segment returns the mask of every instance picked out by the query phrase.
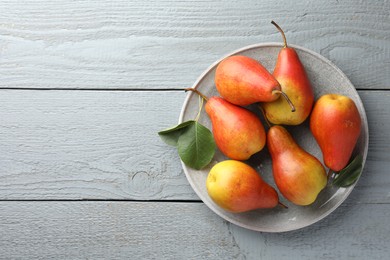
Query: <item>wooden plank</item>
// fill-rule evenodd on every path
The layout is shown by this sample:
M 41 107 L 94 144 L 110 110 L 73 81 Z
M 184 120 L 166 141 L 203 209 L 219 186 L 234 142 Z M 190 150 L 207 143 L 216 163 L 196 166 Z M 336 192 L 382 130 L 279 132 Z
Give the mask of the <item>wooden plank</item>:
M 247 252 L 246 259 L 359 259 L 386 259 L 390 254 L 390 243 L 388 239 L 390 212 L 389 204 L 349 204 L 347 203 L 342 205 L 334 212 L 321 221 L 302 229 L 290 232 L 283 233 L 265 234 L 247 231 L 234 225 L 230 225 L 231 231 L 239 248 L 243 252 Z
M 389 202 L 390 196 L 388 189 L 390 182 L 390 176 L 388 173 L 388 169 L 390 169 L 390 146 L 388 134 L 390 133 L 390 120 L 389 116 L 390 111 L 386 106 L 390 97 L 390 91 L 359 91 L 359 94 L 363 102 L 367 114 L 369 130 L 369 146 L 367 162 L 362 176 L 351 197 L 361 202 L 371 202 L 380 203 L 384 198 L 384 201 Z M 376 198 L 373 200 L 370 198 Z
M 211 63 L 238 48 L 260 42 L 281 41 L 281 36 L 270 23 L 273 18 L 285 29 L 289 42 L 317 51 L 340 67 L 358 88 L 388 88 L 390 79 L 390 46 L 388 36 L 390 21 L 388 17 L 389 1 L 325 1 L 321 2 L 303 1 L 210 1 L 129 1 L 125 0 L 111 1 L 40 1 L 19 2 L 0 0 L 1 15 L 0 20 L 0 88 L 7 88 L 151 88 L 156 89 L 186 87 L 191 86 L 197 78 Z
M 1 232 L 0 241 L 0 258 L 7 259 L 27 258 L 32 259 L 122 259 L 126 258 L 137 259 L 179 259 L 186 255 L 198 258 L 222 259 L 224 255 L 234 256 L 240 253 L 230 235 L 226 225 L 221 219 L 211 214 L 202 204 L 141 203 L 113 202 L 30 202 L 24 203 L 0 202 L 0 228 Z
M 0 162 L 0 199 L 164 199 L 198 199 L 190 187 L 184 175 L 176 150 L 168 146 L 160 140 L 157 132 L 178 122 L 182 102 L 186 94 L 182 92 L 138 92 L 76 91 L 26 91 L 2 90 L 0 97 L 0 141 L 1 145 Z
M 57 91 L 4 90 L 0 92 L 0 141 L 1 145 L 0 162 L 0 200 L 35 199 L 124 199 L 147 200 L 199 200 L 186 180 L 175 148 L 168 146 L 159 139 L 157 132 L 176 123 L 186 94 L 178 91 Z M 387 170 L 390 166 L 390 125 L 386 123 L 390 121 L 389 110 L 383 107 L 390 98 L 390 93 L 386 91 L 359 91 L 367 111 L 370 133 L 370 140 L 368 160 L 362 177 L 350 198 L 358 202 L 371 203 L 390 203 L 388 192 L 390 177 Z
M 390 253 L 389 231 L 390 204 L 366 204 L 344 205 L 322 221 L 300 230 L 280 234 L 252 232 L 225 222 L 201 203 L 121 202 L 0 202 L 0 259 L 7 259 L 166 259 L 374 259 L 385 259 Z

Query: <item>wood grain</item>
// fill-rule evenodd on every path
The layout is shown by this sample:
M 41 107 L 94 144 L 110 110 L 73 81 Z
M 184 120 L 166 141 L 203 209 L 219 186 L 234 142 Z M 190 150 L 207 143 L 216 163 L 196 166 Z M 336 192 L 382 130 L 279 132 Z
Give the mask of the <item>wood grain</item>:
M 388 11 L 390 7 L 389 1 L 292 1 L 286 0 L 276 1 L 178 1 L 174 0 L 164 1 L 50 1 L 10 1 L 0 0 L 1 15 L 0 20 L 0 88 L 26 88 L 149 89 L 171 89 L 191 86 L 197 78 L 211 63 L 238 48 L 260 42 L 281 41 L 281 36 L 270 23 L 273 18 L 284 28 L 289 42 L 314 50 L 334 62 L 351 80 L 358 89 L 383 89 L 389 87 L 390 75 L 390 43 L 389 39 L 390 23 Z
M 157 132 L 177 123 L 181 107 L 186 93 L 179 91 L 70 91 L 58 90 L 44 91 L 16 90 L 1 90 L 0 95 L 0 141 L 1 145 L 0 162 L 0 200 L 95 199 L 173 200 L 198 200 L 185 177 L 175 148 L 168 146 L 159 139 Z M 370 139 L 368 160 L 361 179 L 350 197 L 354 201 L 364 203 L 389 203 L 389 194 L 390 176 L 386 171 L 390 166 L 389 139 L 390 141 L 389 110 L 382 106 L 390 99 L 390 94 L 386 91 L 359 91 L 366 109 L 369 123 Z
M 168 146 L 160 140 L 157 132 L 177 123 L 182 103 L 185 96 L 185 92 L 153 92 L 61 91 L 28 91 L 2 90 L 0 97 L 1 108 L 0 139 L 1 146 L 0 161 L 0 199 L 167 199 L 197 199 L 185 177 L 175 148 Z
M 248 231 L 234 225 L 230 225 L 230 229 L 238 246 L 242 252 L 247 252 L 246 259 L 338 259 L 379 259 L 386 258 L 390 253 L 390 243 L 387 238 L 389 229 L 389 204 L 352 204 L 344 203 L 334 212 L 321 221 L 303 229 L 290 232 L 269 234 L 259 233 Z
M 390 253 L 388 234 L 390 230 L 388 223 L 390 216 L 390 204 L 365 204 L 343 205 L 331 215 L 316 224 L 297 231 L 276 234 L 252 232 L 225 222 L 201 203 L 121 202 L 0 202 L 0 259 L 129 259 L 201 259 L 385 259 Z

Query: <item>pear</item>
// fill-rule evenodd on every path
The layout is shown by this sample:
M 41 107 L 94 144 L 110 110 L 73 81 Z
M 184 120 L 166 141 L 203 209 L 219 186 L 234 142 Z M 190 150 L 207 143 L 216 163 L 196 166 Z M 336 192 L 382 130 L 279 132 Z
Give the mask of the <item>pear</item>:
M 220 97 L 215 96 L 208 99 L 205 106 L 205 110 L 209 116 L 212 123 L 212 131 L 217 146 L 222 153 L 231 159 L 240 160 L 247 160 L 254 154 L 262 150 L 266 142 L 266 136 L 264 127 L 257 115 L 245 108 L 233 104 Z
M 308 117 L 311 111 L 314 101 L 314 94 L 311 84 L 304 67 L 300 60 L 298 55 L 294 48 L 288 47 L 285 35 L 282 29 L 273 21 L 272 22 L 282 34 L 284 41 L 284 47 L 280 50 L 274 70 L 273 75 L 281 85 L 281 90 L 289 97 L 295 108 L 295 112 L 291 112 L 289 103 L 284 99 L 280 98 L 272 102 L 264 103 L 261 104 L 265 115 L 268 120 L 269 121 L 274 124 L 293 125 L 298 125 L 304 122 Z
M 324 163 L 327 167 L 336 172 L 341 170 L 347 166 L 351 157 L 354 148 L 360 135 L 361 129 L 361 118 L 358 110 L 353 100 L 345 95 L 335 94 L 325 94 L 318 99 L 314 106 L 310 119 L 310 127 L 311 131 L 322 151 Z
M 313 203 L 322 189 L 327 185 L 327 178 L 324 166 L 321 163 L 317 158 L 307 152 L 298 145 L 288 131 L 282 126 L 275 125 L 270 128 L 267 134 L 267 146 L 271 155 L 272 162 L 273 176 L 276 184 L 279 190 L 285 198 L 297 205 L 309 205 Z
M 218 163 L 212 167 L 208 175 L 206 182 L 207 191 L 210 197 L 217 205 L 226 210 L 235 213 L 244 212 L 256 209 L 267 208 L 272 208 L 280 204 L 278 195 L 275 189 L 272 187 L 262 179 L 255 169 L 248 165 L 240 161 L 232 160 L 227 160 Z
M 267 70 L 260 62 L 250 57 L 239 55 L 233 55 L 222 60 L 217 66 L 215 74 L 215 79 L 216 89 L 222 97 L 233 104 L 241 106 L 245 106 L 259 102 L 270 102 L 276 100 L 282 95 L 289 101 L 288 97 L 281 91 L 281 87 L 278 81 Z M 293 105 L 291 103 L 291 109 L 293 109 Z

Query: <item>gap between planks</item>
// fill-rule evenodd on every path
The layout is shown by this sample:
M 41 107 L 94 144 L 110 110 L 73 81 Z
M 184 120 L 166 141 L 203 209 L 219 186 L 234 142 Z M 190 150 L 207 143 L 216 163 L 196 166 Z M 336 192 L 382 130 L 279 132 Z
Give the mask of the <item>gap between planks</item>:
M 80 88 L 35 88 L 15 87 L 9 87 L 11 88 L 4 87 L 0 87 L 0 90 L 19 90 L 34 91 L 38 90 L 39 91 L 95 91 L 104 92 L 102 91 L 110 92 L 121 91 L 128 92 L 132 92 L 153 91 L 185 91 L 185 88 L 172 88 L 158 89 L 138 88 L 123 88 L 109 89 L 89 88 L 84 88 L 86 89 Z
M 0 200 L 0 202 L 125 202 L 154 203 L 158 202 L 158 203 L 162 202 L 163 203 L 204 203 L 200 200 L 146 200 L 124 199 L 11 199 L 9 200 Z
M 203 201 L 199 200 L 145 200 L 123 199 L 40 199 L 42 200 L 34 199 L 12 199 L 10 200 L 0 200 L 0 203 L 5 203 L 10 202 L 8 203 L 21 202 L 50 202 L 55 203 L 59 202 L 76 203 L 88 202 L 109 203 L 160 203 L 191 204 L 203 204 Z M 371 205 L 390 205 L 390 203 L 384 202 L 350 202 L 346 201 L 342 204 L 348 205 L 348 204 Z
M 150 91 L 157 92 L 178 91 L 185 91 L 185 88 L 166 88 L 160 89 L 138 88 L 117 88 L 113 89 L 107 88 L 108 89 L 92 88 L 37 88 L 15 87 L 0 87 L 0 90 L 16 90 L 37 91 L 87 91 L 108 92 L 135 92 Z M 384 89 L 378 88 L 361 88 L 355 90 L 357 91 L 390 91 L 390 86 Z

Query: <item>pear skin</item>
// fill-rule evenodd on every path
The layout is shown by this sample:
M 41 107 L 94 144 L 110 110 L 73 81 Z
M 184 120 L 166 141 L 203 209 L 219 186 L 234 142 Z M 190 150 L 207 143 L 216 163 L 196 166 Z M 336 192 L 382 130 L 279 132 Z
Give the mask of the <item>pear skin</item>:
M 358 110 L 353 100 L 346 96 L 338 94 L 327 94 L 320 97 L 315 104 L 310 119 L 310 128 L 312 133 L 321 149 L 323 155 L 323 159 L 326 166 L 336 172 L 341 170 L 346 167 L 349 162 L 353 151 L 361 132 L 361 118 Z
M 266 142 L 266 136 L 264 127 L 259 118 L 252 112 L 239 106 L 234 105 L 220 97 L 210 97 L 206 103 L 205 109 L 211 120 L 212 124 L 212 130 L 216 144 L 222 153 L 231 159 L 240 160 L 247 160 L 254 154 L 262 150 Z
M 277 191 L 262 179 L 255 169 L 240 161 L 232 160 L 227 160 L 218 163 L 212 167 L 208 175 L 206 182 L 207 191 L 211 199 L 222 208 L 228 211 L 236 213 L 249 211 L 256 209 L 272 208 L 278 205 L 279 201 Z
M 245 106 L 259 102 L 268 102 L 273 101 L 279 98 L 281 88 L 279 82 L 267 70 L 261 63 L 254 59 L 246 56 L 237 55 L 226 58 L 219 63 L 216 69 L 215 78 L 215 82 L 217 90 L 222 97 L 233 104 L 241 106 Z
M 327 183 L 327 177 L 325 169 L 319 160 L 315 157 L 307 152 L 298 145 L 288 131 L 283 126 L 272 126 L 267 133 L 267 146 L 271 155 L 272 161 L 273 176 L 276 184 L 279 190 L 285 198 L 297 205 L 301 205 L 303 206 L 312 204 L 316 199 L 320 191 L 324 189 Z
M 304 122 L 308 117 L 312 109 L 314 102 L 314 93 L 311 84 L 304 67 L 300 60 L 298 55 L 294 48 L 288 47 L 283 31 L 277 26 L 280 30 L 284 39 L 284 47 L 280 50 L 275 67 L 272 75 L 277 79 L 281 86 L 281 90 L 287 95 L 295 107 L 295 111 L 292 112 L 289 104 L 285 99 L 280 98 L 272 102 L 262 103 L 261 105 L 268 120 L 269 121 L 274 124 L 293 125 L 298 125 Z

